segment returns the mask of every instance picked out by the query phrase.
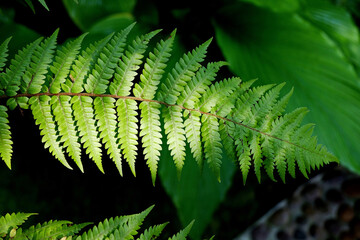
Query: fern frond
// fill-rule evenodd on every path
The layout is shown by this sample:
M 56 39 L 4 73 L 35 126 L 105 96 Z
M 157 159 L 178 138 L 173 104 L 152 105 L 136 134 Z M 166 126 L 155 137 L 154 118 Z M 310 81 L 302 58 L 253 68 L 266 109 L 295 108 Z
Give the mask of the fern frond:
M 194 223 L 194 219 L 190 224 L 178 233 L 172 237 L 168 239 L 171 240 L 186 240 L 186 238 L 188 235 Z
M 186 113 L 184 114 L 188 116 L 187 118 L 184 122 L 185 130 L 185 134 L 188 141 L 189 142 L 191 151 L 198 165 L 201 167 L 203 166 L 203 149 L 201 141 L 201 119 L 200 121 L 201 114 L 195 111 L 190 113 Z
M 185 149 L 186 143 L 184 125 L 182 115 L 182 109 L 178 107 L 173 106 L 169 106 L 164 108 L 163 115 L 165 124 L 164 125 L 165 133 L 167 136 L 167 142 L 170 153 L 174 160 L 179 175 L 180 175 L 182 168 L 184 164 L 185 156 L 186 156 Z
M 99 169 L 102 169 L 102 153 L 100 139 L 98 136 L 98 131 L 97 126 L 95 122 L 95 117 L 93 104 L 93 100 L 91 97 L 81 96 L 77 96 L 72 98 L 71 97 L 71 101 L 75 122 L 78 129 L 80 140 L 86 150 L 86 152 L 89 156 L 95 163 Z
M 11 159 L 13 150 L 12 149 L 11 133 L 9 129 L 10 129 L 8 118 L 7 110 L 9 110 L 4 106 L 0 105 L 0 155 L 3 161 L 5 162 L 9 169 L 11 169 Z
M 181 94 L 177 100 L 177 104 L 184 107 L 189 108 L 194 108 L 196 104 L 200 99 L 202 95 L 206 92 L 206 90 L 211 83 L 211 82 L 215 80 L 216 74 L 222 66 L 227 64 L 224 62 L 215 62 L 213 63 L 209 63 L 206 67 L 202 67 L 197 71 L 195 76 L 193 76 L 192 80 L 187 84 Z
M 69 221 L 53 220 L 46 222 L 33 225 L 26 229 L 22 228 L 22 224 L 34 213 L 27 213 L 7 214 L 4 216 L 0 216 L 0 238 L 19 240 L 26 240 L 30 239 L 34 240 L 57 239 L 66 240 L 120 240 L 118 239 L 129 240 L 133 239 L 142 240 L 153 240 L 158 238 L 167 224 L 167 223 L 152 226 L 144 230 L 142 234 L 139 234 L 140 229 L 145 219 L 154 206 L 152 206 L 137 214 L 128 215 L 107 219 L 106 219 L 85 232 L 83 228 L 93 223 L 74 224 Z M 193 222 L 191 222 L 187 227 L 176 235 L 174 235 L 172 239 L 185 239 L 189 232 Z
M 215 106 L 214 113 L 215 111 L 217 115 L 224 117 L 229 117 L 229 114 L 232 113 L 232 112 L 236 105 L 237 100 L 247 91 L 256 80 L 249 80 L 251 81 L 244 82 L 240 82 L 240 83 L 229 96 L 225 97 L 226 98 L 222 101 L 218 101 L 220 102 Z
M 97 225 L 87 232 L 76 238 L 76 240 L 91 240 L 108 239 L 106 238 L 113 239 L 134 239 L 134 236 L 138 234 L 138 231 L 143 222 L 145 218 L 149 213 L 152 210 L 153 206 L 149 207 L 149 208 L 138 214 L 136 214 L 107 219 Z
M 24 93 L 35 94 L 40 92 L 44 85 L 49 66 L 50 62 L 51 63 L 56 45 L 56 42 L 58 31 L 57 29 L 49 38 L 44 40 L 44 42 L 37 46 L 32 56 L 31 60 L 30 65 L 26 71 L 22 79 L 21 86 L 20 84 L 21 92 Z
M 62 89 L 66 92 L 79 93 L 83 91 L 85 82 L 85 78 L 87 75 L 93 68 L 96 62 L 95 60 L 98 58 L 103 49 L 110 40 L 114 34 L 109 34 L 108 36 L 94 44 L 90 44 L 86 49 L 82 51 L 72 66 L 72 69 L 68 78 L 64 84 L 62 84 Z
M 55 121 L 53 120 L 53 116 L 51 112 L 50 102 L 51 98 L 48 96 L 35 96 L 30 98 L 29 102 L 35 120 L 41 131 L 40 134 L 43 136 L 42 141 L 45 145 L 44 144 L 45 148 L 49 148 L 50 153 L 51 153 L 65 166 L 70 169 L 72 169 L 66 160 L 63 151 L 62 147 L 57 139 L 58 138 L 58 134 L 55 129 L 56 127 Z
M 108 97 L 97 97 L 94 101 L 95 117 L 98 121 L 100 136 L 105 147 L 108 151 L 109 156 L 114 162 L 121 176 L 122 174 L 122 168 L 120 148 L 118 137 L 113 133 L 116 133 L 117 124 L 115 106 L 115 99 Z M 99 169 L 103 172 L 102 165 Z
M 34 51 L 38 46 L 42 40 L 42 38 L 40 38 L 30 44 L 22 50 L 19 50 L 18 52 L 12 60 L 10 65 L 6 70 L 5 74 L 4 74 L 2 79 L 2 83 L 6 88 L 6 95 L 9 96 L 15 96 L 20 88 L 20 80 L 23 76 L 24 72 L 30 63 L 32 55 Z
M 212 39 L 211 39 L 206 42 L 198 47 L 193 51 L 186 54 L 177 62 L 175 66 L 168 75 L 166 80 L 161 86 L 158 96 L 158 99 L 165 102 L 169 104 L 175 104 L 180 94 L 184 89 L 186 83 L 190 81 L 193 76 L 194 76 L 196 71 L 201 67 L 200 63 L 204 60 L 208 47 Z
M 225 120 L 221 119 L 219 123 L 220 123 L 219 127 L 220 135 L 223 145 L 224 148 L 226 153 L 229 158 L 234 160 L 237 159 L 236 156 L 236 151 L 234 134 L 236 125 L 232 122 L 226 122 Z
M 116 72 L 114 76 L 114 81 L 110 84 L 109 91 L 110 89 L 110 94 L 124 96 L 129 96 L 131 88 L 133 84 L 133 81 L 138 72 L 136 72 L 139 68 L 139 66 L 142 62 L 143 55 L 151 38 L 157 34 L 161 30 L 157 30 L 141 36 L 136 38 L 131 45 L 126 53 L 122 57 L 122 61 L 118 64 L 120 65 L 116 68 Z
M 63 221 L 53 220 L 55 221 L 50 220 L 50 221 L 42 223 L 42 224 L 39 223 L 30 227 L 22 232 L 22 234 L 17 233 L 16 237 L 20 239 L 24 238 L 25 239 L 30 239 L 37 240 L 44 239 L 46 238 L 51 239 L 50 237 L 56 238 L 60 236 L 65 230 L 68 226 L 69 224 L 73 224 L 69 221 Z
M 117 111 L 119 115 L 118 124 L 119 142 L 123 151 L 124 158 L 126 159 L 134 176 L 136 176 L 135 167 L 135 162 L 137 154 L 138 135 L 138 124 L 137 113 L 138 107 L 136 101 L 132 100 L 124 99 L 119 99 L 116 103 L 117 107 Z
M 122 176 L 122 156 L 134 174 L 140 135 L 146 163 L 150 169 L 153 184 L 155 183 L 162 142 L 162 129 L 165 133 L 169 150 L 179 174 L 185 163 L 186 155 L 185 147 L 188 142 L 192 154 L 200 167 L 205 163 L 211 168 L 219 180 L 223 150 L 238 163 L 245 183 L 252 165 L 259 182 L 263 168 L 273 181 L 275 168 L 283 182 L 287 172 L 294 177 L 297 165 L 305 177 L 312 170 L 320 167 L 324 164 L 339 161 L 318 143 L 316 137 L 312 137 L 312 125 L 301 125 L 302 120 L 308 110 L 300 108 L 283 116 L 285 109 L 293 90 L 280 99 L 280 94 L 283 84 L 251 87 L 255 80 L 244 82 L 236 77 L 215 81 L 216 74 L 225 62 L 215 62 L 202 66 L 211 39 L 183 56 L 163 80 L 163 75 L 170 56 L 176 30 L 172 32 L 169 38 L 160 41 L 153 50 L 147 51 L 150 41 L 159 31 L 154 31 L 135 38 L 130 45 L 126 45 L 126 38 L 134 24 L 116 34 L 111 34 L 80 52 L 81 45 L 84 35 L 58 50 L 54 56 L 57 31 L 49 38 L 43 41 L 39 39 L 28 45 L 11 60 L 8 67 L 0 74 L 0 98 L 6 100 L 9 108 L 13 109 L 17 106 L 26 110 L 29 105 L 40 130 L 45 147 L 62 163 L 69 168 L 64 152 L 68 153 L 82 171 L 81 152 L 81 144 L 85 148 L 86 152 L 102 172 L 102 143 Z M 0 155 L 9 167 L 12 152 L 10 134 L 6 107 L 0 104 Z M 5 40 L 0 46 L 0 69 L 7 61 L 6 47 L 9 40 Z M 123 233 L 119 229 L 113 236 Z M 161 127 L 160 114 L 164 123 Z
M 7 214 L 3 216 L 0 217 L 0 236 L 1 236 L 10 232 L 11 228 L 15 228 L 23 224 L 30 216 L 35 215 L 34 213 L 13 213 L 11 214 Z
M 115 35 L 106 45 L 101 52 L 97 62 L 85 85 L 85 89 L 88 93 L 92 93 L 101 94 L 105 93 L 108 87 L 109 82 L 113 75 L 119 61 L 120 56 L 123 54 L 126 38 L 128 34 L 134 25 L 134 23 L 121 32 Z
M 81 44 L 84 38 L 88 34 L 83 34 L 78 38 L 68 43 L 60 49 L 58 49 L 56 54 L 54 64 L 50 67 L 50 71 L 55 75 L 51 79 L 49 83 L 49 92 L 54 93 L 59 93 L 61 90 L 61 85 L 65 82 L 68 75 L 69 75 L 71 64 L 72 66 L 73 62 L 78 54 L 81 47 Z
M 163 224 L 152 226 L 145 230 L 144 233 L 141 234 L 139 238 L 136 239 L 139 240 L 154 240 L 158 238 L 163 230 L 166 226 L 169 223 L 165 223 Z
M 8 45 L 11 39 L 11 37 L 7 38 L 0 46 L 0 73 L 3 69 L 3 67 L 4 67 L 7 60 L 8 55 L 7 51 L 8 53 Z
M 239 78 L 233 77 L 235 78 L 226 79 L 222 81 L 218 82 L 217 82 L 209 87 L 207 88 L 205 93 L 200 99 L 195 106 L 195 108 L 200 110 L 204 112 L 210 112 L 214 106 L 215 107 L 218 104 L 223 101 L 224 98 L 235 90 L 240 83 L 241 82 L 240 78 Z
M 219 124 L 217 118 L 212 116 L 203 115 L 201 120 L 202 122 L 202 140 L 203 138 L 205 156 L 210 167 L 214 172 L 220 182 L 220 170 L 222 154 L 222 145 L 219 130 Z
M 54 116 L 58 126 L 58 132 L 61 137 L 59 141 L 61 142 L 71 158 L 73 159 L 81 171 L 83 172 L 83 166 L 81 160 L 81 152 L 80 145 L 78 141 L 77 131 L 75 128 L 75 123 L 73 120 L 72 110 L 70 102 L 71 98 L 70 96 L 53 96 L 50 101 L 52 108 L 52 112 Z
M 144 157 L 148 166 L 149 166 L 151 174 L 153 184 L 155 184 L 158 162 L 159 160 L 162 141 L 161 139 L 162 137 L 160 123 L 160 110 L 161 105 L 159 103 L 151 102 L 147 102 L 143 101 L 145 102 L 141 102 L 139 107 L 141 111 L 140 129 L 141 129 L 140 133 L 140 137 L 142 137 L 142 143 L 144 150 Z
M 163 75 L 165 71 L 164 70 L 169 59 L 171 55 L 170 52 L 171 52 L 174 39 L 176 33 L 175 29 L 170 35 L 170 37 L 165 41 L 161 40 L 156 46 L 153 52 L 149 53 L 149 55 L 144 66 L 142 73 L 140 76 L 140 83 L 135 85 L 133 92 L 135 97 L 147 99 L 153 99 L 156 93 L 158 86 Z

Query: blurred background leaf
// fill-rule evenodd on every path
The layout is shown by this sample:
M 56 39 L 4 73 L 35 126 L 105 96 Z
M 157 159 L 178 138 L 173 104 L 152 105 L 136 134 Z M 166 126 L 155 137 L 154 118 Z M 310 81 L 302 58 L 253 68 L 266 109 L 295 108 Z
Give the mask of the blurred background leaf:
M 108 16 L 113 14 L 124 13 L 131 14 L 136 4 L 136 0 L 83 0 L 79 0 L 77 4 L 74 0 L 62 0 L 65 6 L 70 17 L 73 21 L 83 32 L 87 32 L 92 26 L 104 18 Z
M 293 109 L 299 106 L 307 106 L 310 110 L 307 121 L 316 123 L 315 133 L 324 144 L 339 157 L 343 165 L 356 172 L 360 172 L 360 150 L 357 145 L 360 134 L 360 127 L 358 123 L 360 118 L 360 82 L 353 65 L 350 62 L 350 51 L 348 57 L 344 53 L 338 43 L 344 44 L 344 48 L 349 49 L 345 43 L 353 41 L 348 39 L 354 36 L 351 32 L 341 37 L 331 37 L 341 35 L 338 31 L 344 28 L 333 27 L 326 20 L 340 24 L 352 24 L 352 21 L 342 21 L 335 18 L 338 14 L 333 14 L 333 18 L 324 18 L 316 22 L 323 27 L 319 28 L 312 22 L 317 20 L 313 15 L 307 14 L 311 21 L 307 21 L 298 14 L 294 13 L 277 14 L 266 9 L 248 5 L 237 4 L 224 8 L 221 15 L 217 20 L 215 25 L 216 33 L 216 39 L 226 59 L 230 64 L 231 70 L 245 80 L 259 78 L 259 84 L 288 82 L 287 88 L 295 87 L 295 92 L 290 102 L 289 108 Z M 321 29 L 326 29 L 331 35 Z M 355 42 L 359 40 L 355 38 Z
M 269 9 L 275 12 L 291 12 L 296 11 L 299 7 L 299 1 L 297 0 L 237 0 L 240 2 L 246 2 L 251 3 L 255 5 L 260 7 L 264 7 Z
M 231 185 L 235 169 L 235 165 L 224 153 L 223 156 L 221 171 L 221 182 L 218 182 L 216 177 L 207 164 L 203 167 L 202 172 L 192 155 L 192 154 L 189 148 L 187 146 L 187 158 L 179 180 L 174 163 L 165 143 L 163 145 L 163 149 L 160 162 L 159 163 L 159 174 L 162 184 L 174 203 L 176 207 L 179 218 L 182 224 L 185 225 L 194 218 L 196 220 L 190 233 L 191 238 L 196 240 L 201 239 L 205 229 L 210 222 L 213 215 L 218 206 L 225 198 L 227 192 Z

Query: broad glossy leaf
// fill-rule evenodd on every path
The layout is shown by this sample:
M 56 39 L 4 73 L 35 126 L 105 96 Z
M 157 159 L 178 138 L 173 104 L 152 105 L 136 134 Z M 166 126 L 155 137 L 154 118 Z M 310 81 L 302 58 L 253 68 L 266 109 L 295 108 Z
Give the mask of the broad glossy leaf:
M 334 5 L 328 1 L 324 0 L 304 0 L 302 10 L 299 12 L 301 16 L 315 26 L 323 31 L 339 45 L 344 54 L 355 67 L 359 75 L 360 72 L 360 44 L 358 27 L 355 24 L 352 18 L 350 13 L 343 8 L 339 6 Z
M 102 19 L 110 15 L 118 13 L 131 12 L 135 6 L 136 0 L 125 0 L 127 1 L 121 0 L 81 0 L 77 3 L 74 2 L 74 0 L 62 0 L 70 16 L 76 25 L 83 31 L 88 31 L 96 23 Z
M 231 70 L 246 80 L 259 77 L 258 84 L 286 82 L 288 90 L 294 86 L 294 94 L 287 109 L 291 110 L 299 106 L 307 106 L 310 111 L 305 121 L 316 123 L 315 134 L 319 137 L 319 141 L 328 147 L 340 160 L 343 165 L 354 171 L 360 172 L 360 151 L 358 144 L 360 133 L 360 81 L 353 67 L 349 62 L 339 45 L 320 29 L 310 23 L 297 14 L 276 14 L 270 11 L 251 6 L 235 5 L 223 11 L 215 26 L 216 32 L 216 39 L 226 59 L 230 64 Z
M 9 45 L 9 55 L 12 56 L 20 49 L 30 42 L 31 42 L 40 37 L 40 35 L 32 30 L 22 25 L 18 24 L 17 25 L 9 15 L 13 14 L 9 10 L 1 9 L 0 16 L 0 41 L 1 43 L 6 39 L 9 37 L 13 37 Z

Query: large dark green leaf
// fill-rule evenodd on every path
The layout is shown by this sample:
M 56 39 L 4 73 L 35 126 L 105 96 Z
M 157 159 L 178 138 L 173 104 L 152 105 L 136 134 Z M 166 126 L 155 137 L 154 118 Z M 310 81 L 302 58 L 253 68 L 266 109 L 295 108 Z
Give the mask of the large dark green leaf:
M 136 0 L 83 0 L 79 0 L 77 4 L 72 0 L 62 0 L 70 16 L 76 25 L 83 31 L 88 31 L 95 23 L 104 18 L 110 15 L 118 13 L 131 13 L 135 5 Z
M 253 4 L 257 6 L 268 8 L 275 12 L 289 12 L 296 11 L 299 7 L 299 1 L 297 0 L 237 0 L 239 1 L 248 2 Z
M 178 215 L 183 226 L 186 226 L 191 220 L 195 220 L 190 236 L 194 239 L 200 239 L 202 234 L 209 223 L 214 212 L 218 206 L 224 199 L 227 191 L 231 184 L 233 175 L 235 171 L 235 166 L 231 160 L 224 155 L 222 160 L 223 162 L 221 168 L 221 183 L 217 182 L 217 178 L 206 163 L 202 172 L 192 156 L 192 154 L 187 148 L 187 158 L 179 180 L 178 176 L 178 172 L 169 151 L 167 151 L 167 146 L 163 143 L 163 150 L 159 164 L 159 174 L 163 186 L 172 199 L 177 209 Z
M 358 29 L 353 20 L 350 14 L 342 7 L 333 5 L 329 1 L 325 0 L 304 0 L 303 3 L 302 9 L 299 13 L 304 19 L 310 22 L 310 23 L 323 31 L 337 43 L 340 47 L 344 54 L 355 67 L 359 75 L 360 72 L 360 48 L 359 33 Z
M 2 42 L 9 37 L 13 37 L 9 44 L 9 52 L 10 56 L 12 56 L 20 49 L 30 42 L 31 42 L 40 37 L 40 35 L 34 31 L 22 25 L 18 24 L 13 21 L 14 13 L 10 10 L 0 10 L 0 42 Z
M 224 10 L 215 27 L 216 31 L 216 39 L 226 59 L 230 64 L 230 69 L 247 80 L 258 77 L 261 83 L 287 82 L 287 88 L 295 86 L 295 92 L 290 103 L 290 109 L 301 106 L 306 106 L 311 110 L 306 119 L 310 122 L 316 123 L 315 133 L 324 144 L 340 158 L 342 164 L 354 171 L 360 172 L 360 150 L 358 143 L 360 132 L 360 82 L 355 70 L 337 43 L 323 31 L 304 19 L 299 14 L 279 14 L 248 5 L 234 5 Z

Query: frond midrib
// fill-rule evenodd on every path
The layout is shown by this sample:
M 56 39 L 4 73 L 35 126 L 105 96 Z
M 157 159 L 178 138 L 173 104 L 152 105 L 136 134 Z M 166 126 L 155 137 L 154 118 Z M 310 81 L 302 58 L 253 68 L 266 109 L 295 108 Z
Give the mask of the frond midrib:
M 253 127 L 247 125 L 243 123 L 211 113 L 202 111 L 198 109 L 194 109 L 185 107 L 181 105 L 174 104 L 170 104 L 165 102 L 152 99 L 146 99 L 138 97 L 130 96 L 123 96 L 111 94 L 107 94 L 83 93 L 71 93 L 65 92 L 55 93 L 43 92 L 45 93 L 30 94 L 26 93 L 20 94 L 10 97 L 4 95 L 0 96 L 0 100 L 2 99 L 6 99 L 24 97 L 47 96 L 77 96 L 81 97 L 84 96 L 97 98 L 96 97 L 104 98 L 102 97 L 108 97 L 118 99 L 127 99 L 134 100 L 140 102 L 151 102 L 160 104 L 164 106 L 171 107 L 178 107 L 184 110 L 187 110 L 191 112 L 197 112 L 203 115 L 207 115 L 221 119 L 227 122 L 230 122 L 247 129 L 258 133 L 264 136 L 286 143 L 295 146 L 295 147 L 306 151 L 310 153 L 315 154 L 319 156 L 325 156 L 315 151 L 313 151 L 295 143 L 289 141 L 267 133 Z M 331 156 L 330 154 L 326 154 L 327 157 Z

